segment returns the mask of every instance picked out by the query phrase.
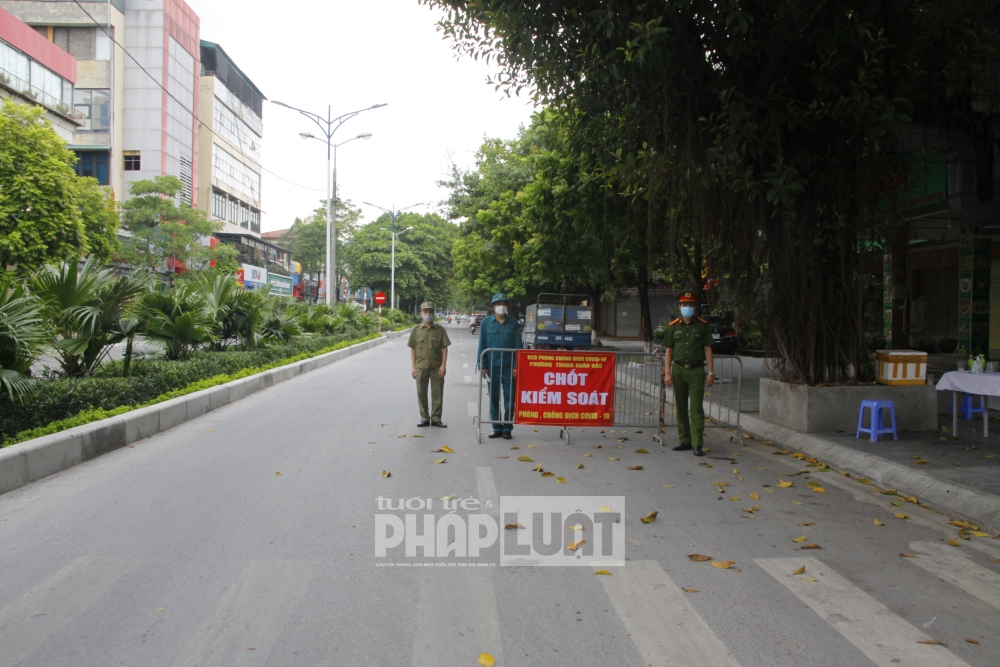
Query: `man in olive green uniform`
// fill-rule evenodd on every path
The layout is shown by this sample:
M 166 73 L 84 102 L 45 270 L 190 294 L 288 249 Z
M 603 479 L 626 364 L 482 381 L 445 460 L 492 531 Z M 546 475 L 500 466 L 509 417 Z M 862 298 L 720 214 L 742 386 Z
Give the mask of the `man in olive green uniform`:
M 442 422 L 443 392 L 448 352 L 450 341 L 447 333 L 443 327 L 434 323 L 434 303 L 424 301 L 421 305 L 422 323 L 411 330 L 408 345 L 411 349 L 411 376 L 417 380 L 418 401 L 421 417 L 418 427 L 434 426 L 443 428 L 447 426 Z M 427 396 L 428 383 L 430 384 L 432 405 L 429 412 Z
M 670 323 L 664 335 L 663 344 L 666 352 L 663 378 L 666 385 L 674 387 L 674 401 L 677 417 L 679 444 L 672 450 L 681 451 L 693 450 L 694 456 L 703 456 L 704 426 L 705 419 L 703 401 L 705 387 L 714 384 L 714 362 L 712 352 L 713 337 L 707 322 L 694 316 L 697 301 L 692 292 L 687 291 L 680 294 L 681 317 Z M 690 422 L 689 417 L 689 399 L 690 403 Z M 707 378 L 705 366 L 707 360 Z

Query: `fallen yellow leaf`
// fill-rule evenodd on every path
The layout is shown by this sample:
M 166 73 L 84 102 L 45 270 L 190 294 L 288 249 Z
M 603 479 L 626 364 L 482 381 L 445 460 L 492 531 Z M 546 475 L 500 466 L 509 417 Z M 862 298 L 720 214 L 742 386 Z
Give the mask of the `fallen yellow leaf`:
M 524 526 L 518 523 L 508 523 L 505 525 L 505 529 L 515 529 L 524 528 Z
M 526 448 L 535 448 L 536 445 L 532 444 L 533 445 L 527 445 Z
M 382 476 L 383 478 L 387 478 L 392 476 L 392 472 L 385 470 L 382 471 Z
M 901 557 L 910 558 L 916 558 L 916 555 L 911 553 L 902 552 L 898 555 Z
M 872 521 L 874 521 L 874 525 L 879 526 L 883 526 L 884 524 L 877 518 Z
M 858 482 L 867 485 L 872 485 L 871 481 L 865 478 L 860 478 L 859 477 Z
M 800 549 L 819 549 L 823 548 L 820 545 L 811 543 L 810 544 L 806 544 L 800 547 Z
M 607 513 L 611 512 L 611 510 L 609 506 L 605 505 L 601 505 L 600 507 L 599 505 L 599 511 L 603 513 Z
M 280 476 L 283 474 L 280 471 L 275 473 L 276 476 Z
M 792 504 L 801 505 L 805 504 L 799 501 L 791 501 Z
M 976 645 L 980 645 L 980 642 L 972 638 L 965 638 L 965 641 L 972 644 Z
M 738 467 L 733 469 L 733 474 L 736 475 L 740 474 L 739 473 Z
M 694 553 L 696 554 L 689 554 L 688 557 L 691 561 L 696 562 L 703 562 L 711 560 L 711 557 L 705 555 Z
M 545 478 L 550 477 L 554 477 L 555 475 L 554 473 L 550 472 L 542 472 L 541 477 Z
M 415 434 L 411 437 L 418 438 L 424 438 L 425 436 L 421 434 Z
M 568 528 L 572 530 L 584 530 L 584 526 L 582 524 L 578 524 L 572 525 L 567 524 L 567 528 Z
M 438 451 L 446 453 L 454 453 L 453 449 L 446 445 L 441 447 Z
M 533 471 L 541 473 L 541 472 L 545 472 L 544 471 L 541 465 L 539 465 L 534 468 L 533 467 Z
M 529 456 L 520 456 L 516 459 L 519 461 L 526 462 L 534 462 L 532 458 Z
M 760 499 L 759 498 L 759 494 L 756 492 L 751 492 L 749 495 L 750 498 L 756 500 Z
M 667 489 L 674 488 L 674 485 L 667 485 L 661 484 L 661 487 Z
M 796 525 L 801 526 L 810 526 L 814 525 L 814 521 L 810 521 L 808 522 L 799 523 Z
M 979 531 L 974 530 L 970 531 L 972 535 L 979 537 L 988 537 L 989 535 L 988 533 L 980 531 Z
M 567 480 L 565 478 L 561 477 L 557 477 L 556 480 L 557 483 L 561 483 L 563 484 L 567 483 Z
M 598 575 L 612 575 L 612 574 L 609 570 L 603 569 L 602 570 L 598 570 L 593 574 Z
M 432 463 L 437 464 L 442 464 L 447 461 L 447 458 L 443 458 L 441 459 L 433 460 Z
M 825 489 L 821 487 L 815 487 L 811 490 L 814 492 L 819 493 L 825 493 Z
M 581 456 L 586 457 L 591 457 L 592 455 L 592 453 L 586 453 L 581 455 Z
M 450 500 L 455 498 L 455 494 L 453 494 L 446 496 L 438 498 L 441 500 Z
M 806 567 L 803 565 L 792 572 L 792 575 L 796 575 L 795 576 L 803 574 L 806 570 Z
M 697 589 L 685 587 L 682 587 L 682 590 L 688 593 L 697 593 L 700 591 Z
M 399 435 L 398 438 L 405 438 L 408 436 L 405 434 L 401 434 L 403 435 Z
M 618 457 L 608 457 L 608 460 L 615 461 L 617 461 L 621 459 Z
M 578 550 L 582 545 L 586 543 L 587 539 L 582 539 L 572 543 L 567 546 L 567 550 L 574 551 Z
M 644 470 L 643 466 L 639 465 L 635 466 L 631 466 L 627 468 L 628 470 L 639 471 Z
M 654 510 L 645 516 L 640 518 L 641 523 L 650 523 L 654 522 L 658 514 L 658 510 Z
M 780 480 L 777 485 L 778 487 L 783 488 L 788 488 L 793 486 L 794 482 L 784 480 Z
M 584 469 L 585 467 L 583 463 L 576 465 L 576 469 Z
M 908 519 L 909 515 L 902 513 L 897 512 L 893 514 L 896 518 L 903 519 Z
M 934 639 L 930 639 L 928 640 L 917 640 L 916 644 L 917 643 L 919 644 L 934 645 L 938 645 L 942 644 L 942 642 L 938 640 Z
M 954 539 L 950 539 L 950 540 L 945 541 L 945 544 L 950 545 L 948 546 L 960 547 L 960 543 L 959 541 Z
M 510 447 L 511 450 L 519 450 L 520 448 L 520 447 L 515 445 Z
M 806 536 L 802 536 L 792 539 L 792 541 L 796 543 L 800 543 L 804 542 L 807 538 Z
M 769 493 L 772 493 L 776 492 L 774 490 L 769 488 L 765 488 L 765 491 Z
M 890 504 L 893 506 L 898 507 L 902 506 L 903 503 L 895 501 L 890 501 Z
M 714 567 L 721 569 L 728 569 L 732 567 L 737 561 L 712 561 L 711 564 Z
M 487 653 L 484 653 L 479 656 L 478 662 L 485 667 L 494 667 L 495 663 L 493 656 Z
M 961 520 L 953 520 L 955 519 L 949 521 L 950 525 L 970 530 L 978 530 L 978 526 L 976 526 L 967 521 Z
M 636 453 L 646 454 L 650 454 L 648 450 L 644 448 L 641 448 L 636 450 Z
M 728 500 L 731 501 L 737 501 L 741 500 L 741 497 L 737 496 L 735 497 L 729 497 Z

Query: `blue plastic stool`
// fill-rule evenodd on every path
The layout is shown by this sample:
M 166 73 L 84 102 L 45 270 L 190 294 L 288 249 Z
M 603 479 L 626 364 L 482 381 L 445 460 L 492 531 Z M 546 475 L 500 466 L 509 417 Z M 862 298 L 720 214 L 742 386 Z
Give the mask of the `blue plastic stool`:
M 980 405 L 977 409 L 973 405 L 973 395 L 964 395 L 961 401 L 961 405 L 959 409 L 959 415 L 966 420 L 972 420 L 974 414 L 983 415 L 983 400 L 982 396 L 978 396 Z M 949 417 L 953 416 L 954 412 L 954 407 L 949 408 Z
M 860 434 L 864 432 L 869 434 L 871 443 L 877 441 L 882 434 L 892 434 L 895 441 L 898 440 L 893 401 L 863 400 L 861 403 L 856 438 L 860 438 Z M 882 410 L 888 410 L 891 420 L 891 427 L 882 427 Z M 871 425 L 867 428 L 863 426 L 865 409 L 869 408 L 871 412 Z

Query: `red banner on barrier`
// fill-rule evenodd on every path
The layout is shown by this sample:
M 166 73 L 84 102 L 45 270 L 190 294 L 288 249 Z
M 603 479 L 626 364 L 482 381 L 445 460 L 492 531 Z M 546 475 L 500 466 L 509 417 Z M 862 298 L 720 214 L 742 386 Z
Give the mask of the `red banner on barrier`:
M 515 423 L 562 426 L 613 426 L 615 379 L 615 354 L 597 352 L 518 350 L 517 358 Z

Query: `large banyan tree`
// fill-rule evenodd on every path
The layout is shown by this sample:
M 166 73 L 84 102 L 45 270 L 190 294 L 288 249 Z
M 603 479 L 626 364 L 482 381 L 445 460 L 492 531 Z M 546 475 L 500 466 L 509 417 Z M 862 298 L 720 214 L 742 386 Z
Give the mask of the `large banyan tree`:
M 869 359 L 865 338 L 863 254 L 886 237 L 906 185 L 897 175 L 907 127 L 915 122 L 952 128 L 980 136 L 997 136 L 998 0 L 575 0 L 421 0 L 447 10 L 440 26 L 459 52 L 497 63 L 496 85 L 509 93 L 527 92 L 547 107 L 572 109 L 579 123 L 578 141 L 603 154 L 617 190 L 643 200 L 649 252 L 661 252 L 671 266 L 681 265 L 696 277 L 707 264 L 715 275 L 725 274 L 742 307 L 764 326 L 765 344 L 786 380 L 805 383 L 853 381 Z

